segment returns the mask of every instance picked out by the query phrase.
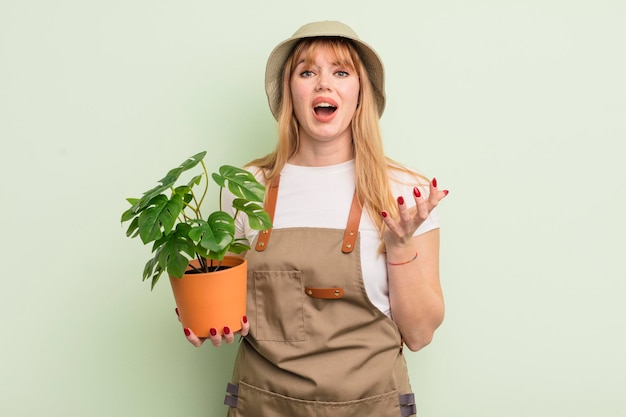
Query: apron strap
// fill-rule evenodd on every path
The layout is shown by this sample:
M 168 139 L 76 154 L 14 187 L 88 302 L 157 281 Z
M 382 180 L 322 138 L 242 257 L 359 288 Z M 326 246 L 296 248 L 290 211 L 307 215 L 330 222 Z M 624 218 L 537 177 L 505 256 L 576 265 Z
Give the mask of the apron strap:
M 355 190 L 342 245 L 342 252 L 347 254 L 353 251 L 358 234 L 358 230 L 362 211 L 362 207 Z M 270 219 L 273 223 L 276 206 L 280 176 L 277 176 L 270 182 L 264 206 L 265 211 L 269 214 Z M 268 229 L 260 232 L 259 233 L 255 247 L 256 251 L 261 252 L 267 248 L 271 234 L 272 229 Z
M 276 206 L 280 176 L 276 176 L 271 182 L 268 189 L 265 203 L 264 208 L 273 223 Z M 272 229 L 271 228 L 262 231 L 259 233 L 256 246 L 255 247 L 258 252 L 261 252 L 265 250 L 269 241 Z
M 355 191 L 353 198 L 349 216 L 348 221 L 344 235 L 344 238 L 342 246 L 342 252 L 347 254 L 353 251 L 358 234 L 358 230 L 360 222 L 362 211 L 362 207 L 359 201 L 356 190 Z

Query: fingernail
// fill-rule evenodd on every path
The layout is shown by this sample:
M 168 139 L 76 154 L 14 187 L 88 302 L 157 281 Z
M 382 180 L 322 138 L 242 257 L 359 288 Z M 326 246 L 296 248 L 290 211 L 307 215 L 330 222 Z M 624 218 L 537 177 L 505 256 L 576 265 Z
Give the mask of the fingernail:
M 212 336 L 216 336 L 217 334 L 217 330 L 214 328 L 210 328 L 210 335 Z
M 186 336 L 190 336 L 191 333 L 189 329 L 188 328 L 184 328 L 184 333 Z
M 433 177 L 432 182 L 433 187 L 437 187 L 437 180 L 438 179 L 434 178 Z
M 179 313 L 178 308 L 175 308 L 176 315 L 179 316 Z
M 403 205 L 404 203 L 404 198 L 401 196 L 400 195 L 397 199 L 399 205 Z
M 244 315 L 242 320 L 244 324 L 248 322 L 248 320 L 247 316 Z
M 382 217 L 386 218 L 388 215 L 386 211 L 382 211 L 381 213 Z
M 443 190 L 445 196 L 446 194 L 446 197 L 449 193 L 449 190 Z
M 223 330 L 225 335 L 226 335 L 230 334 L 230 330 L 229 327 L 224 327 L 224 329 Z
M 416 187 L 414 187 L 413 192 L 416 198 L 417 197 L 421 197 L 421 193 L 419 189 Z

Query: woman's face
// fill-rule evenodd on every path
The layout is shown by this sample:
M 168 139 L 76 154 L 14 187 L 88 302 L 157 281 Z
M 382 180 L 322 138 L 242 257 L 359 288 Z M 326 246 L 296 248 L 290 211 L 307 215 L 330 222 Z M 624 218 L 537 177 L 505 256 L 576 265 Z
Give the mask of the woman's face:
M 351 144 L 351 122 L 358 104 L 360 87 L 358 74 L 351 65 L 338 62 L 331 47 L 324 45 L 314 48 L 311 56 L 305 56 L 306 52 L 302 53 L 297 59 L 296 67 L 292 74 L 290 84 L 294 111 L 300 125 L 300 141 L 320 141 L 327 142 L 337 140 L 345 140 Z

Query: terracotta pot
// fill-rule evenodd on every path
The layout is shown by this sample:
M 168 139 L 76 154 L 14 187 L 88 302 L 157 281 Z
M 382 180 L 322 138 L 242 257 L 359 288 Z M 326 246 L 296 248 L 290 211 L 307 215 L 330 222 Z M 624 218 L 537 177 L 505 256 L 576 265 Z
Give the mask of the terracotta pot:
M 181 278 L 169 277 L 179 315 L 183 328 L 190 328 L 198 337 L 208 337 L 211 328 L 215 328 L 218 332 L 223 333 L 223 327 L 228 326 L 232 333 L 241 329 L 241 319 L 246 313 L 246 296 L 247 262 L 244 257 L 234 256 L 226 256 L 221 264 L 230 268 L 214 272 L 186 274 Z M 191 260 L 192 265 L 198 266 L 198 260 Z

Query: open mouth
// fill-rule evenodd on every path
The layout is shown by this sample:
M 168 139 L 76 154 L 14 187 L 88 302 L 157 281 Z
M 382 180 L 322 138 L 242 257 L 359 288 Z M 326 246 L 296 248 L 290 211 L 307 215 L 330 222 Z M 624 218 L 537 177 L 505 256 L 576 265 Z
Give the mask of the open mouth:
M 321 116 L 328 116 L 333 114 L 337 109 L 337 107 L 329 103 L 323 102 L 322 103 L 316 104 L 314 108 L 314 111 L 316 115 Z

